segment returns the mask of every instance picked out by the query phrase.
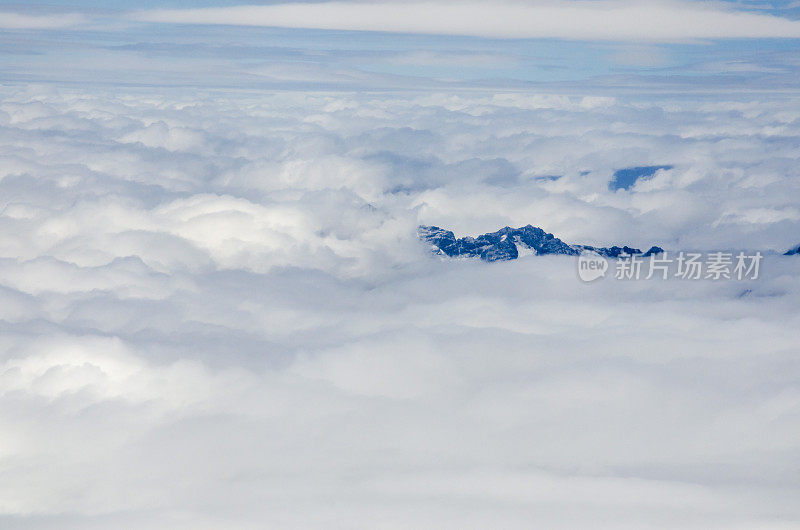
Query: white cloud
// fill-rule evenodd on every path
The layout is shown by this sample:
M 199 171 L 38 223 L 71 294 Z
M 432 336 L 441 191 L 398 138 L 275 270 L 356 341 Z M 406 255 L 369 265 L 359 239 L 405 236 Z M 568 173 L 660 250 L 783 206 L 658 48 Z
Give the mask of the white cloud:
M 718 3 L 676 2 L 645 3 L 604 0 L 598 1 L 517 3 L 433 2 L 387 2 L 373 3 L 351 2 L 293 3 L 267 5 L 143 11 L 132 16 L 138 20 L 154 22 L 188 24 L 215 24 L 344 30 L 457 35 L 499 38 L 557 38 L 561 39 L 664 42 L 724 38 L 800 38 L 800 21 L 755 12 L 739 11 Z
M 32 15 L 10 12 L 0 12 L 0 28 L 12 30 L 28 30 L 55 29 L 72 27 L 80 24 L 86 22 L 86 18 L 82 14 L 66 13 L 55 15 Z
M 539 257 L 504 263 L 436 260 L 415 238 L 417 223 L 437 223 L 465 234 L 531 222 L 575 242 L 657 244 L 668 247 L 784 249 L 800 242 L 797 208 L 797 113 L 793 98 L 647 101 L 557 94 L 277 93 L 178 91 L 103 93 L 81 90 L 3 88 L 0 114 L 0 414 L 0 526 L 12 528 L 328 528 L 332 526 L 406 528 L 675 528 L 787 528 L 800 521 L 798 478 L 791 465 L 799 450 L 797 343 L 800 260 L 769 255 L 758 282 L 579 282 L 570 257 Z M 624 193 L 607 190 L 612 172 L 621 167 L 666 163 L 676 166 Z

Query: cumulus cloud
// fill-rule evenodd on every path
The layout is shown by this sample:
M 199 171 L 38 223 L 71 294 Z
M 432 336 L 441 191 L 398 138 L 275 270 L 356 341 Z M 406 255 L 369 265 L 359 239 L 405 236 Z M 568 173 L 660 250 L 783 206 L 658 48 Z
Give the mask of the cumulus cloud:
M 544 38 L 627 41 L 683 41 L 696 39 L 743 38 L 800 38 L 800 21 L 756 12 L 737 10 L 720 3 L 674 2 L 643 3 L 612 0 L 571 2 L 514 2 L 494 3 L 456 2 L 384 2 L 374 3 L 352 2 L 292 3 L 261 5 L 143 11 L 132 16 L 139 21 L 186 24 L 215 24 L 408 33 L 417 33 L 504 38 Z
M 275 93 L 180 91 L 5 89 L 0 107 L 0 524 L 10 528 L 331 528 L 531 528 L 786 528 L 797 524 L 798 394 L 797 336 L 800 260 L 768 254 L 758 281 L 602 281 L 584 286 L 570 257 L 533 257 L 505 263 L 438 260 L 415 238 L 417 224 L 439 224 L 464 235 L 532 222 L 570 241 L 686 248 L 783 250 L 800 241 L 797 162 L 800 115 L 792 99 L 773 96 L 749 100 L 638 99 L 523 93 Z M 673 165 L 626 190 L 608 190 L 614 170 L 645 165 Z

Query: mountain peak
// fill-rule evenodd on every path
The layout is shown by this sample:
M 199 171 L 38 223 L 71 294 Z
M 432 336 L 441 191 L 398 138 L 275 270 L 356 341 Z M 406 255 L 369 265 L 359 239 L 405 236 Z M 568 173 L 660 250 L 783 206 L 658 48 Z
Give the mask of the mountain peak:
M 476 237 L 468 236 L 456 238 L 453 232 L 439 227 L 422 225 L 418 229 L 418 234 L 421 239 L 431 244 L 438 253 L 453 257 L 478 257 L 486 261 L 504 261 L 516 259 L 521 255 L 578 255 L 584 252 L 593 252 L 609 258 L 617 258 L 623 255 L 641 255 L 648 256 L 664 252 L 660 247 L 652 246 L 644 255 L 640 249 L 627 246 L 597 247 L 585 245 L 571 245 L 538 227 L 529 224 L 519 228 L 505 227 L 495 232 L 483 234 Z

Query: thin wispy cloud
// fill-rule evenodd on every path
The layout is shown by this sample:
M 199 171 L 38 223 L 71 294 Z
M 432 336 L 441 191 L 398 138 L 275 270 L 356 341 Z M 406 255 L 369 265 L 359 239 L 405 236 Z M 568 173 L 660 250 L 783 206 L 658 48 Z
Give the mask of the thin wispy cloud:
M 800 22 L 768 14 L 737 10 L 718 4 L 681 2 L 635 3 L 611 0 L 593 2 L 487 3 L 465 2 L 394 2 L 376 3 L 354 2 L 296 3 L 191 9 L 152 10 L 131 14 L 132 18 L 143 21 L 179 24 L 208 24 L 428 34 L 453 35 L 498 38 L 545 38 L 589 40 L 669 42 L 703 39 L 774 38 L 800 38 Z
M 81 14 L 71 13 L 39 15 L 25 14 L 6 11 L 0 11 L 0 28 L 11 30 L 35 30 L 58 29 L 74 27 L 86 22 L 87 18 Z

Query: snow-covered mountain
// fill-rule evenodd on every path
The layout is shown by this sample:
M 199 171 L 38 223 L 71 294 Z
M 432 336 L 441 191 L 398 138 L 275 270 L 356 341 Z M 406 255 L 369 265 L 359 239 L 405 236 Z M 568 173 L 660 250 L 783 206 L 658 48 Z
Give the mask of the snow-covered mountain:
M 550 254 L 577 255 L 587 251 L 592 251 L 609 258 L 616 258 L 622 255 L 640 255 L 647 256 L 664 252 L 661 248 L 654 246 L 644 253 L 638 249 L 626 246 L 598 247 L 568 244 L 540 228 L 529 225 L 519 228 L 505 227 L 495 232 L 474 237 L 468 236 L 457 239 L 453 232 L 434 226 L 423 226 L 418 229 L 418 236 L 432 245 L 436 251 L 450 257 L 478 257 L 486 261 L 512 260 L 525 255 L 546 255 Z

